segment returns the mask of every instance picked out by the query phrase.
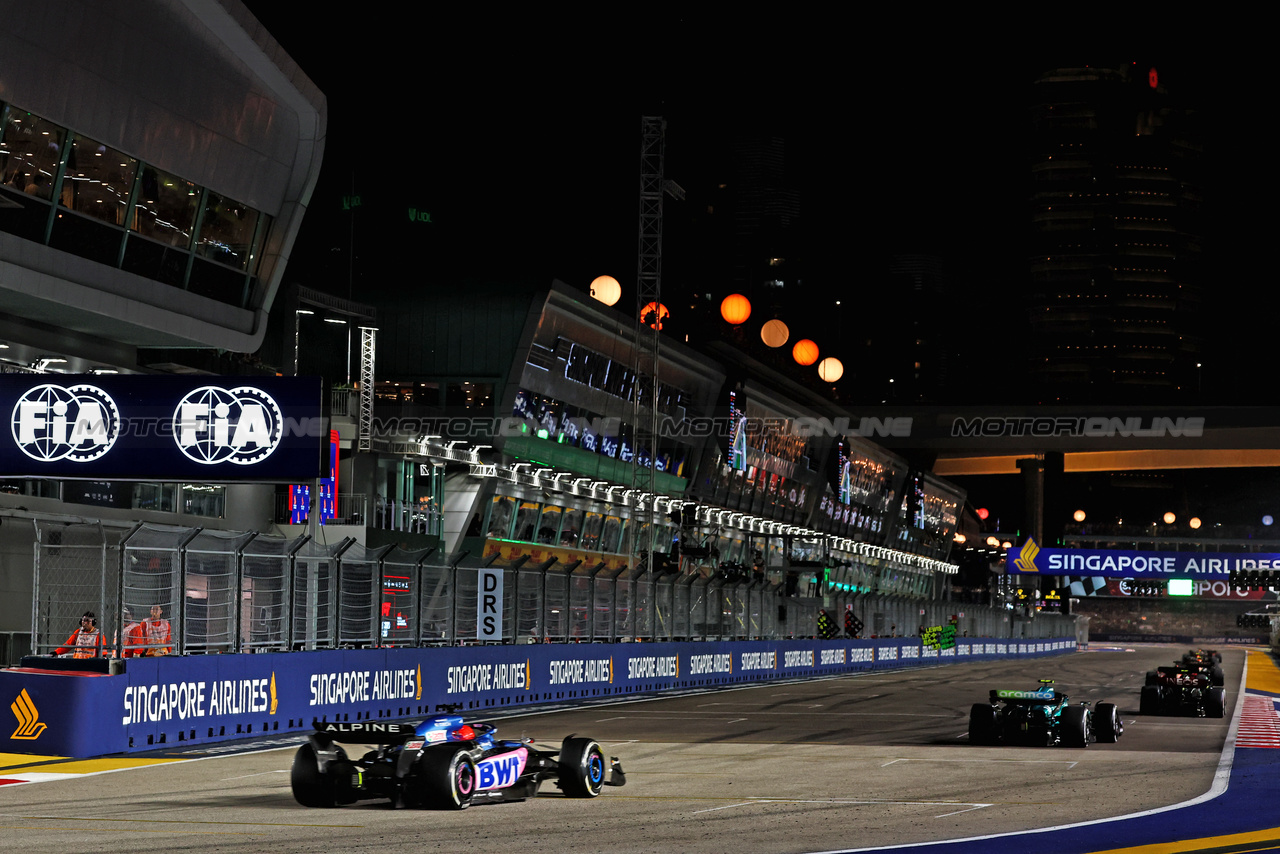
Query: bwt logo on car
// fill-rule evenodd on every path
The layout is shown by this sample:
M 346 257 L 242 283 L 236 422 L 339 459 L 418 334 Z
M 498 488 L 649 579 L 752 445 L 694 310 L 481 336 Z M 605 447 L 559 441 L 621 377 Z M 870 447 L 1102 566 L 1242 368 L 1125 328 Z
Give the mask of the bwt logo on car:
M 28 390 L 19 399 L 12 412 L 11 425 L 14 439 L 24 454 L 41 462 L 67 461 L 79 463 L 98 459 L 109 451 L 120 434 L 121 422 L 119 411 L 113 399 L 103 390 L 94 386 L 81 384 L 67 387 L 51 384 L 44 384 Z
M 210 385 L 190 391 L 178 404 L 173 415 L 173 436 L 181 452 L 194 462 L 211 465 L 227 462 L 238 465 L 249 465 L 262 461 L 274 451 L 282 437 L 284 420 L 280 408 L 270 395 L 254 387 L 239 387 L 228 390 Z
M 527 758 L 527 749 L 521 748 L 515 752 L 485 759 L 477 764 L 478 780 L 478 790 L 484 790 L 498 788 L 504 788 L 513 784 L 519 777 L 525 766 Z

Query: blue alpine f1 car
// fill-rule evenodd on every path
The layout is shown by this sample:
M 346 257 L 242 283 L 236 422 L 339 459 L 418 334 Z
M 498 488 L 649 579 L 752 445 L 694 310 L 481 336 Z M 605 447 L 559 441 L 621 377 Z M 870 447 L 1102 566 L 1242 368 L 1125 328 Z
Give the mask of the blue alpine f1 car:
M 498 740 L 494 726 L 480 723 L 467 724 L 461 716 L 448 714 L 416 724 L 376 723 L 319 723 L 296 752 L 291 771 L 291 786 L 296 801 L 306 807 L 329 807 L 372 799 L 388 799 L 393 806 L 462 810 L 474 803 L 516 801 L 536 796 L 542 782 L 552 779 L 567 797 L 591 798 L 600 795 L 604 786 L 624 786 L 626 777 L 616 756 L 607 763 L 599 744 L 590 738 L 565 737 L 558 751 L 532 747 L 532 739 Z M 351 744 L 374 747 L 356 758 L 347 753 Z
M 974 704 L 971 708 L 969 724 L 970 744 L 981 745 L 1008 744 L 1046 746 L 1087 747 L 1092 742 L 1115 743 L 1124 730 L 1116 704 L 1102 702 L 1093 707 L 1087 702 L 1069 704 L 1067 695 L 1052 688 L 1053 680 L 1041 679 L 1039 688 L 1031 690 L 991 690 L 988 703 Z

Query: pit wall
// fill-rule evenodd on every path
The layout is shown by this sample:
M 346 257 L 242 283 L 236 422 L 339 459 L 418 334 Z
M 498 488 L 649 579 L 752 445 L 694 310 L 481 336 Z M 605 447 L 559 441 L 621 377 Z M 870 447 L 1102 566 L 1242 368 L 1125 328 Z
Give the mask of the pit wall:
M 982 660 L 1028 659 L 1077 651 L 1075 638 L 1032 640 L 962 638 L 951 649 L 931 649 L 917 639 L 807 640 L 590 644 L 553 644 L 348 650 L 132 659 L 119 675 L 49 673 L 18 669 L 0 670 L 0 708 L 8 704 L 11 713 L 0 751 L 85 758 L 310 730 L 313 721 L 390 721 L 431 716 L 439 704 L 462 704 L 462 714 L 474 717 L 513 707 L 577 703 L 673 691 Z

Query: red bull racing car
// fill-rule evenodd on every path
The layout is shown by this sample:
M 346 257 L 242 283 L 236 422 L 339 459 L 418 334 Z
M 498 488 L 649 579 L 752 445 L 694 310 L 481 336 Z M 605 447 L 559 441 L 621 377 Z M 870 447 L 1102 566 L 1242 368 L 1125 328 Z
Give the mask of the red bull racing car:
M 604 786 L 624 786 L 626 777 L 616 756 L 607 763 L 599 744 L 590 738 L 565 737 L 558 751 L 532 747 L 532 739 L 498 740 L 494 726 L 480 723 L 467 724 L 461 716 L 448 714 L 416 724 L 376 723 L 315 723 L 316 730 L 296 752 L 291 771 L 291 786 L 296 801 L 306 807 L 328 807 L 373 799 L 389 799 L 393 806 L 462 810 L 474 803 L 516 801 L 536 796 L 543 781 L 553 781 L 567 797 L 591 798 L 600 795 Z M 347 753 L 346 747 L 353 745 L 373 746 L 357 758 Z

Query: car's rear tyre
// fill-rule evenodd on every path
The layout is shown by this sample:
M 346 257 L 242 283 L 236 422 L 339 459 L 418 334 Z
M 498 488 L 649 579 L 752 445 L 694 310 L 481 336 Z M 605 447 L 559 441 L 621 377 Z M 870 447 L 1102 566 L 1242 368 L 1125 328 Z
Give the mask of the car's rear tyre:
M 1223 686 L 1225 683 L 1224 672 L 1221 666 L 1216 664 L 1209 670 L 1210 683 L 1214 686 Z
M 467 809 L 475 794 L 478 781 L 476 765 L 467 747 L 455 744 L 429 748 L 423 752 L 415 765 L 413 776 L 408 786 L 406 802 L 431 809 L 456 810 Z
M 1066 747 L 1088 747 L 1091 737 L 1091 717 L 1090 709 L 1083 705 L 1066 706 L 1062 713 L 1061 725 L 1062 731 L 1062 741 Z
M 1143 687 L 1141 691 L 1140 704 L 1140 714 L 1147 715 L 1158 715 L 1162 704 L 1161 692 L 1158 686 L 1147 685 Z
M 562 790 L 566 796 L 590 798 L 600 795 L 604 786 L 607 764 L 601 748 L 594 740 L 586 738 L 568 738 L 563 741 L 559 757 L 558 779 Z
M 972 706 L 969 721 L 969 740 L 971 744 L 980 745 L 992 745 L 998 741 L 996 710 L 992 705 L 979 703 Z
M 314 748 L 309 742 L 300 746 L 295 755 L 291 770 L 291 787 L 295 799 L 300 805 L 318 808 L 331 807 L 335 806 L 335 788 L 333 779 L 320 771 Z
M 1099 703 L 1095 708 L 1093 718 L 1098 741 L 1102 743 L 1115 743 L 1123 732 L 1123 724 L 1120 718 L 1118 707 L 1111 703 Z
M 1225 716 L 1225 689 L 1221 687 L 1212 687 L 1206 690 L 1204 704 L 1206 717 L 1221 718 Z
M 1157 685 L 1159 682 L 1159 675 L 1157 671 L 1151 670 L 1153 671 L 1147 671 L 1145 675 L 1145 680 L 1144 685 L 1149 686 Z

